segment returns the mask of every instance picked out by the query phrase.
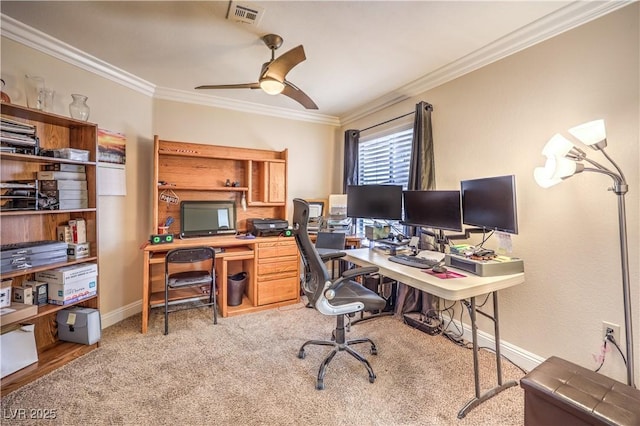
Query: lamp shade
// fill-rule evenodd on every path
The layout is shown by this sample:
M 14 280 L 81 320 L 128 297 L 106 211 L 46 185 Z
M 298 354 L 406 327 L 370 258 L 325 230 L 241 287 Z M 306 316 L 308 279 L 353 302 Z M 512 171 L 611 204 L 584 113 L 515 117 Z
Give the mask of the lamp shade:
M 549 178 L 547 170 L 543 167 L 536 167 L 534 170 L 534 178 L 537 184 L 543 188 L 548 188 L 557 184 L 563 180 L 559 178 L 553 179 L 554 178 Z
M 604 120 L 600 119 L 598 120 L 591 121 L 572 128 L 568 130 L 571 134 L 585 144 L 591 146 L 603 141 L 606 139 L 606 132 Z
M 283 82 L 267 77 L 260 80 L 260 86 L 267 94 L 274 95 L 280 94 L 283 90 L 285 86 Z
M 571 142 L 561 135 L 556 133 L 547 143 L 542 150 L 542 154 L 547 157 L 563 157 L 569 153 L 574 146 Z

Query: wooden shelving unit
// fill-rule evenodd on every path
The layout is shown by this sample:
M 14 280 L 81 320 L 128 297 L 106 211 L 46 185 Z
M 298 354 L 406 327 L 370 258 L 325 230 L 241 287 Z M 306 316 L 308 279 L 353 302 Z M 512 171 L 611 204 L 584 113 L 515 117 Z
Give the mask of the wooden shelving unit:
M 2 279 L 11 278 L 14 286 L 34 278 L 34 273 L 63 266 L 88 262 L 97 263 L 99 246 L 98 237 L 97 157 L 97 125 L 16 105 L 1 103 L 0 108 L 1 116 L 35 126 L 41 150 L 71 148 L 89 151 L 89 161 L 79 161 L 35 155 L 10 153 L 0 153 L 1 166 L 0 181 L 33 180 L 44 164 L 77 164 L 85 166 L 88 194 L 88 208 L 73 210 L 22 210 L 0 211 L 0 221 L 2 244 L 19 243 L 46 240 L 57 240 L 57 226 L 65 224 L 71 219 L 84 218 L 87 226 L 87 240 L 90 244 L 90 256 L 85 258 L 8 272 L 0 274 Z M 35 335 L 39 361 L 1 379 L 1 391 L 4 395 L 42 376 L 96 348 L 99 344 L 85 345 L 59 341 L 57 336 L 56 313 L 70 306 L 41 305 L 36 315 L 19 321 L 35 324 Z M 99 296 L 95 296 L 74 304 L 99 309 Z M 3 328 L 14 325 L 2 323 Z

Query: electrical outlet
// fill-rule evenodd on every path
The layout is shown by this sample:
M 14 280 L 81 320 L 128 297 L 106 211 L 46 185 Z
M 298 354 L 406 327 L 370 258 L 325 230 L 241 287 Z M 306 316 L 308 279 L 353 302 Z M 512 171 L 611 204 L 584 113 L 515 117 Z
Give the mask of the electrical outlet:
M 618 344 L 620 344 L 620 326 L 606 321 L 603 321 L 602 326 L 602 333 L 603 339 L 607 337 L 606 336 L 609 330 L 611 330 L 613 337 Z

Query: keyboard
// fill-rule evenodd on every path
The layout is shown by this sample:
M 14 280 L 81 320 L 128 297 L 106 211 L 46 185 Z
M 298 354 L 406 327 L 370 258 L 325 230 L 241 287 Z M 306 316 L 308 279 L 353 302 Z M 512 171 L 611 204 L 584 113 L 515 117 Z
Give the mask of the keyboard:
M 398 254 L 396 255 L 388 257 L 390 261 L 407 266 L 423 269 L 428 269 L 442 262 L 433 259 L 429 259 L 412 256 L 404 254 Z

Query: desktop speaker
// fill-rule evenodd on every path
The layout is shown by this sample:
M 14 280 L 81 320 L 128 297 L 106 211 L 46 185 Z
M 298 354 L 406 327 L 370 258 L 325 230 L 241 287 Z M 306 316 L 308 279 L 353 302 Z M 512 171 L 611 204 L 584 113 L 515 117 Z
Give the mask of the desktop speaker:
M 171 243 L 175 240 L 172 234 L 152 234 L 150 237 L 149 241 L 152 245 L 159 244 L 167 243 Z

